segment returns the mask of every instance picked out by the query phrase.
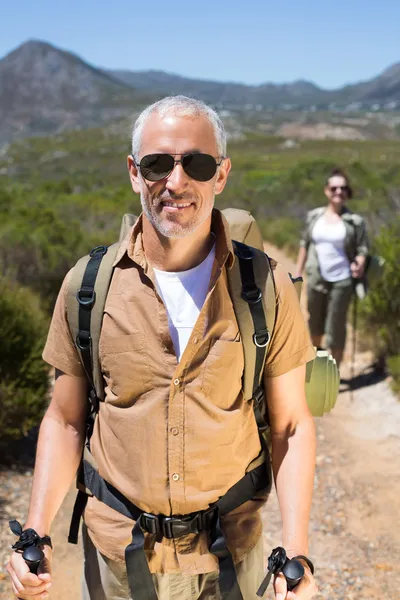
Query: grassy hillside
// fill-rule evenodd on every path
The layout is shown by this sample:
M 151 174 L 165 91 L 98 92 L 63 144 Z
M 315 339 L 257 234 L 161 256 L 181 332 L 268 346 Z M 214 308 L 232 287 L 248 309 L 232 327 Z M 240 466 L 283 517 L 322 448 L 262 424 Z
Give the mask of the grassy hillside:
M 78 258 L 97 245 L 112 243 L 117 239 L 121 218 L 125 212 L 139 213 L 140 201 L 132 192 L 126 170 L 126 157 L 129 152 L 129 128 L 124 120 L 105 128 L 65 133 L 47 138 L 33 138 L 17 142 L 3 150 L 0 156 L 0 264 L 3 288 L 11 291 L 0 309 L 0 321 L 11 329 L 2 340 L 13 340 L 2 352 L 9 352 L 11 368 L 2 374 L 5 384 L 0 391 L 0 399 L 5 408 L 0 433 L 5 440 L 20 435 L 15 423 L 25 414 L 24 428 L 39 420 L 46 403 L 43 393 L 37 405 L 37 378 L 47 381 L 37 346 L 30 342 L 31 352 L 26 354 L 23 370 L 16 358 L 24 355 L 26 334 L 20 336 L 21 322 L 34 341 L 38 338 L 42 347 L 47 325 L 62 279 Z M 246 137 L 228 144 L 233 168 L 226 190 L 216 199 L 219 207 L 233 206 L 247 208 L 257 217 L 266 239 L 292 252 L 296 251 L 306 210 L 325 202 L 323 188 L 327 176 L 334 166 L 342 166 L 349 174 L 356 192 L 350 205 L 366 217 L 371 237 L 375 239 L 376 251 L 385 256 L 387 263 L 385 278 L 363 305 L 365 331 L 374 337 L 373 345 L 379 354 L 388 355 L 391 370 L 400 389 L 400 325 L 398 321 L 400 282 L 398 274 L 400 186 L 400 144 L 393 141 L 296 141 L 249 132 Z M 29 308 L 21 321 L 18 299 L 28 299 L 34 311 Z M 25 390 L 15 411 L 15 389 Z M 38 405 L 38 413 L 31 409 Z
M 333 166 L 339 165 L 348 171 L 355 189 L 355 198 L 350 205 L 366 216 L 371 233 L 375 234 L 381 225 L 389 221 L 400 206 L 400 144 L 395 141 L 309 141 L 296 142 L 249 132 L 243 140 L 231 142 L 228 147 L 233 167 L 227 188 L 217 200 L 217 206 L 245 206 L 258 217 L 269 240 L 279 245 L 297 246 L 299 228 L 307 208 L 324 203 L 323 188 L 326 176 Z M 11 195 L 12 210 L 5 213 L 6 222 L 14 219 L 14 212 L 23 207 L 26 212 L 44 205 L 66 225 L 74 223 L 74 228 L 87 238 L 87 249 L 92 239 L 104 242 L 112 241 L 117 234 L 120 217 L 126 210 L 131 212 L 140 210 L 138 198 L 132 194 L 126 170 L 126 157 L 129 151 L 129 128 L 123 122 L 108 128 L 71 132 L 47 138 L 34 138 L 12 144 L 0 157 L 0 183 L 2 194 Z M 74 260 L 84 247 L 75 244 Z

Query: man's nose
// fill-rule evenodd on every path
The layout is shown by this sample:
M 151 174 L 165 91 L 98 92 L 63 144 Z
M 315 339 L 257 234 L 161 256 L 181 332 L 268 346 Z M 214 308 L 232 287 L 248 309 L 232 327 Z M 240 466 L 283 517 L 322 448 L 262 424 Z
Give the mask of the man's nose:
M 188 177 L 183 169 L 181 163 L 176 163 L 171 173 L 167 178 L 166 184 L 166 188 L 175 191 L 183 189 L 187 187 L 188 181 Z

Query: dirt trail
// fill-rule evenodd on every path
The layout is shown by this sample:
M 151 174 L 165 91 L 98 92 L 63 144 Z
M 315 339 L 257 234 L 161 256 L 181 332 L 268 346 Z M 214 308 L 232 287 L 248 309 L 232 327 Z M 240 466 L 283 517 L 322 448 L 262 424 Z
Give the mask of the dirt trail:
M 392 393 L 387 380 L 377 380 L 368 370 L 372 356 L 368 353 L 356 353 L 355 376 L 360 385 L 352 394 L 344 389 L 340 394 L 334 410 L 316 421 L 318 437 L 316 478 L 310 528 L 310 555 L 315 561 L 320 592 L 319 599 L 368 600 L 379 598 L 400 600 L 400 403 Z M 279 542 L 279 527 L 272 532 L 270 525 L 279 517 L 275 498 L 265 509 L 266 551 Z M 294 263 L 274 247 L 266 246 L 266 251 L 284 265 L 288 271 L 294 272 Z M 350 375 L 351 330 L 348 339 L 341 375 L 347 379 Z M 303 289 L 302 304 L 305 309 L 305 294 Z
M 386 380 L 377 381 L 365 371 L 371 359 L 367 352 L 356 356 L 356 371 L 363 386 L 353 392 L 353 397 L 346 391 L 341 391 L 335 410 L 317 421 L 318 437 L 317 468 L 313 506 L 310 527 L 310 555 L 315 562 L 317 579 L 320 589 L 319 600 L 369 600 L 377 598 L 400 600 L 400 404 L 394 397 Z M 82 560 L 81 547 L 68 546 L 66 539 L 75 494 L 72 489 L 62 507 L 53 527 L 53 538 L 55 543 L 53 587 L 51 597 L 56 600 L 72 600 L 80 598 L 79 588 Z M 266 553 L 280 543 L 280 519 L 276 498 L 273 494 L 264 511 L 265 535 L 264 539 Z M 266 251 L 293 273 L 294 265 L 281 251 L 268 246 Z M 11 600 L 12 594 L 0 579 L 0 600 Z M 348 376 L 349 354 L 347 349 L 343 371 L 344 377 Z

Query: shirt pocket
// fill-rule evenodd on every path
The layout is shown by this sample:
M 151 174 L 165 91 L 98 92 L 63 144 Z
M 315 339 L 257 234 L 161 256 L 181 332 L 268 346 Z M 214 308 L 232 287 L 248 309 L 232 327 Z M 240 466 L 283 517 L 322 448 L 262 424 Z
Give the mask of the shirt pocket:
M 150 363 L 144 335 L 140 333 L 112 337 L 105 336 L 100 341 L 99 351 L 101 366 L 106 385 L 107 401 L 126 407 L 134 404 L 138 397 L 153 388 L 151 371 L 149 367 Z
M 229 341 L 217 339 L 219 340 L 211 340 L 209 351 L 204 363 L 201 381 L 202 391 L 218 406 L 225 409 L 228 409 L 233 406 L 242 388 L 242 379 L 244 364 L 243 346 L 241 341 Z

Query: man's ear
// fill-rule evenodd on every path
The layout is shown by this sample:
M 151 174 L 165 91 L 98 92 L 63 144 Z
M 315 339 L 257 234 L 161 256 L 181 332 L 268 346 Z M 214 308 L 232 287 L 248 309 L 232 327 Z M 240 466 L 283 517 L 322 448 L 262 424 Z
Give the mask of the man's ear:
M 229 173 L 231 169 L 231 161 L 227 156 L 222 162 L 217 171 L 217 176 L 215 184 L 214 193 L 217 194 L 221 193 L 225 187 Z
M 139 194 L 140 190 L 139 171 L 132 155 L 128 155 L 127 160 L 127 166 L 132 188 L 134 192 Z

